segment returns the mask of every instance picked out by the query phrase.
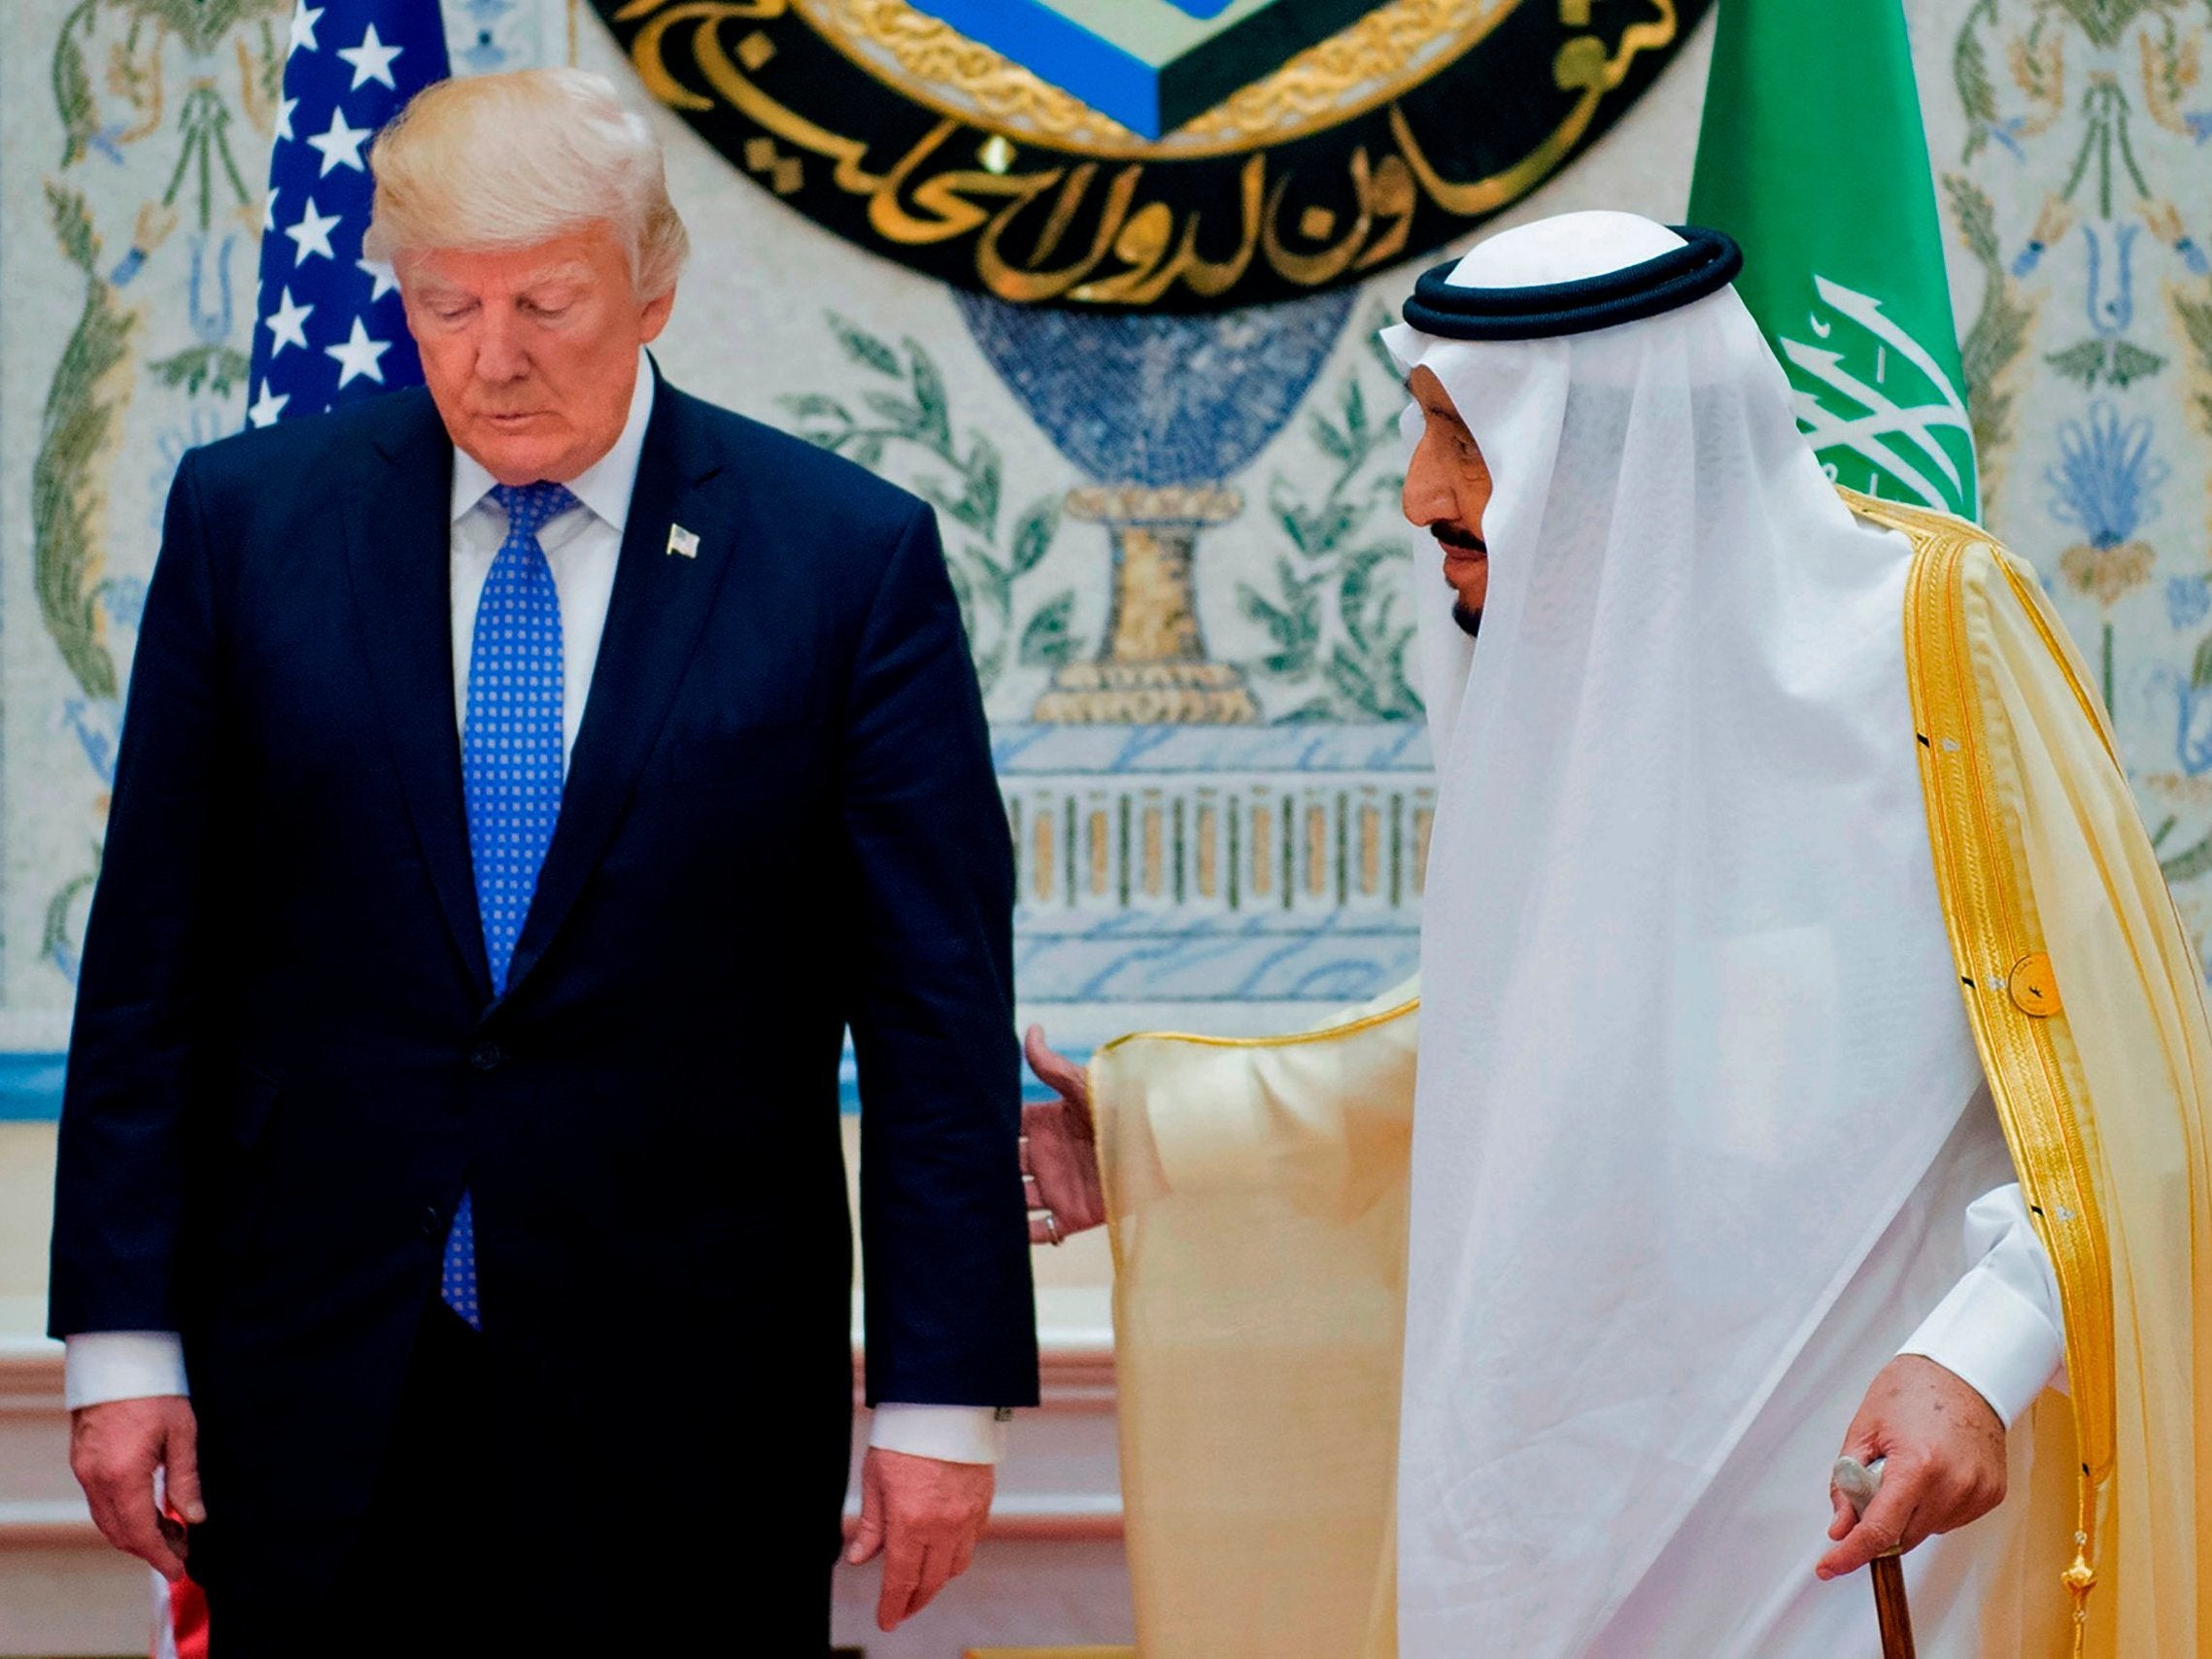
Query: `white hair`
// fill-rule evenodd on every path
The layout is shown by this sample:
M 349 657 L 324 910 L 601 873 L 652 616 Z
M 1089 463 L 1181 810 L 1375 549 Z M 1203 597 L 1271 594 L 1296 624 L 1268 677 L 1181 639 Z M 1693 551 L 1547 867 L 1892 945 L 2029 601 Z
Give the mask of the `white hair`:
M 593 223 L 607 223 L 627 244 L 639 295 L 652 299 L 672 289 L 689 252 L 688 234 L 667 194 L 662 152 L 645 118 L 625 108 L 609 79 L 572 68 L 545 68 L 438 82 L 421 91 L 377 137 L 370 155 L 375 186 L 373 217 L 363 244 L 368 258 L 385 261 L 414 251 L 526 248 Z

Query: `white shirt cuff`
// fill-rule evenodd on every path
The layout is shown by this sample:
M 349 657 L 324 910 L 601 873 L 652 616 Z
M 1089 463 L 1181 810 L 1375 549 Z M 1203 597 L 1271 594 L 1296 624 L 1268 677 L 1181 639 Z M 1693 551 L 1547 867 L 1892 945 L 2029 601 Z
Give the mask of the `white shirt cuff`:
M 1008 1425 L 1004 1415 L 994 1407 L 883 1403 L 875 1408 L 869 1442 L 871 1447 L 947 1462 L 994 1465 L 1004 1461 Z
M 2064 1386 L 2063 1322 L 2055 1271 L 2040 1237 L 2034 1232 L 2018 1185 L 1987 1193 L 1968 1207 L 1965 1224 L 1967 1254 L 1976 1262 L 1899 1351 L 1930 1359 L 1977 1389 L 2008 1428 L 2047 1386 Z
M 102 1332 L 72 1335 L 65 1338 L 65 1405 L 71 1410 L 120 1400 L 167 1396 L 189 1396 L 181 1337 L 171 1332 Z

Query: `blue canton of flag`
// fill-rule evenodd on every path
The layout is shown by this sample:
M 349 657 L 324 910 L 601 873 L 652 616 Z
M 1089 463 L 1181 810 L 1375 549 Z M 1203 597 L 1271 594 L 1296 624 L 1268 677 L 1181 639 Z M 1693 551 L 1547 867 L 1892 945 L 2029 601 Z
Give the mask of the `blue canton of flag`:
M 421 368 L 391 272 L 361 255 L 373 197 L 367 149 L 379 129 L 421 88 L 450 74 L 439 0 L 301 0 L 292 14 L 263 228 L 248 418 L 256 426 L 327 409 L 361 396 L 422 382 Z

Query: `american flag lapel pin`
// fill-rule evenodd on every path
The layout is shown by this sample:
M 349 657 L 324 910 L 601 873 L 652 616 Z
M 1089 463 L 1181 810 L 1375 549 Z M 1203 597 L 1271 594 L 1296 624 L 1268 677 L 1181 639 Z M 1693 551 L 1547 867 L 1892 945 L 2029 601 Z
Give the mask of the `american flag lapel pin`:
M 689 559 L 697 559 L 700 539 L 697 533 L 679 525 L 672 525 L 669 533 L 665 554 Z

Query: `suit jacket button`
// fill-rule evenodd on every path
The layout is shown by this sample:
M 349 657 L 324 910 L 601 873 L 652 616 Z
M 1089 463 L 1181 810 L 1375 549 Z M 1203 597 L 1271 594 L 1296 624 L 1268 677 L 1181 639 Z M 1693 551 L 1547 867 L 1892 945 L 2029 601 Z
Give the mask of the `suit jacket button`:
M 444 1229 L 441 1211 L 434 1205 L 425 1206 L 422 1218 L 422 1232 L 426 1238 L 436 1239 L 442 1236 Z
M 469 1060 L 472 1066 L 481 1071 L 489 1071 L 497 1067 L 504 1058 L 500 1046 L 494 1042 L 486 1041 L 476 1044 L 470 1051 Z

